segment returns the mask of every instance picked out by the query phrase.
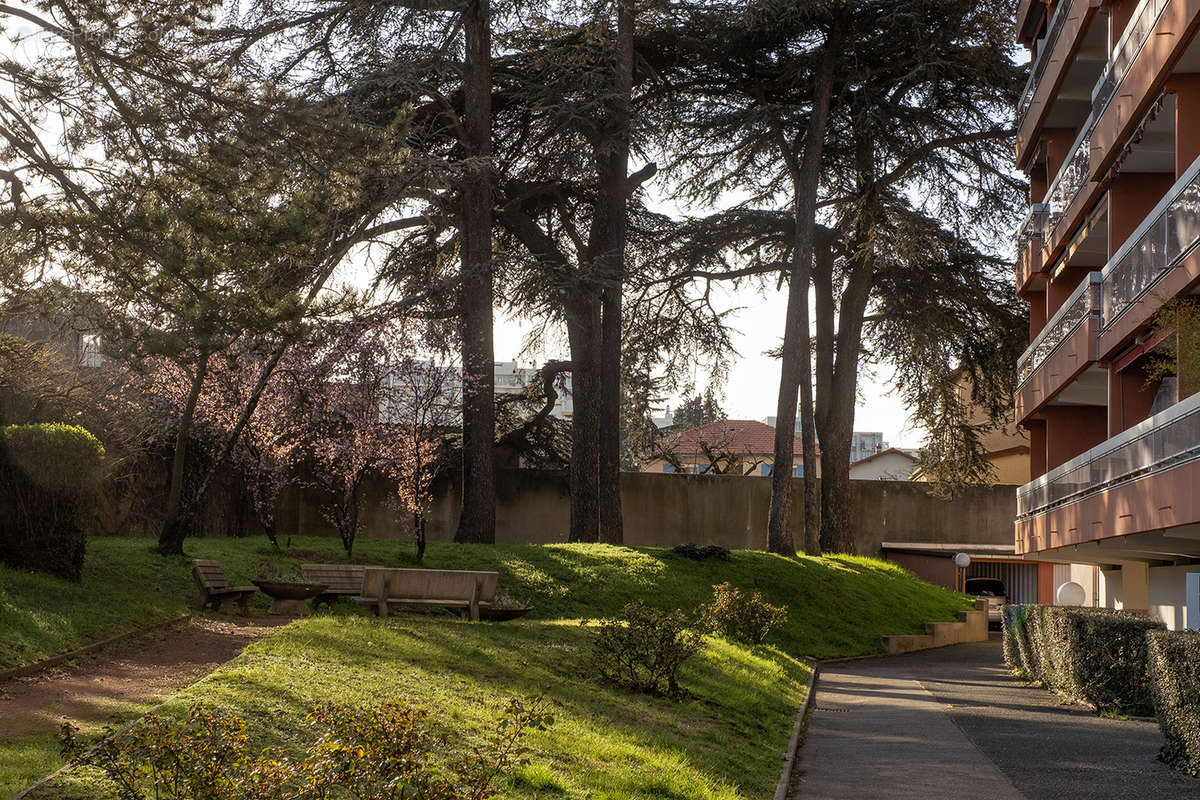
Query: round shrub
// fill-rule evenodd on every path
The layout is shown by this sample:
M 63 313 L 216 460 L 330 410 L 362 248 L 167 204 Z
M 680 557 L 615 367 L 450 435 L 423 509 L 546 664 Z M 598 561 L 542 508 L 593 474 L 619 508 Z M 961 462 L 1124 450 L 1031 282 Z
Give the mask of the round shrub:
M 785 608 L 768 603 L 759 591 L 746 592 L 726 582 L 713 587 L 713 600 L 698 609 L 701 626 L 705 631 L 735 641 L 750 644 L 760 644 L 772 630 L 787 621 L 788 615 Z
M 0 562 L 16 567 L 34 569 L 77 581 L 81 578 L 85 551 L 85 533 L 82 518 L 90 493 L 99 483 L 104 450 L 99 441 L 85 429 L 63 424 L 8 426 L 0 432 Z
M 639 601 L 625 605 L 619 616 L 601 621 L 592 639 L 592 664 L 601 680 L 639 692 L 682 696 L 678 681 L 678 669 L 703 646 L 701 636 L 690 628 L 688 618 L 680 610 L 664 611 L 650 607 Z

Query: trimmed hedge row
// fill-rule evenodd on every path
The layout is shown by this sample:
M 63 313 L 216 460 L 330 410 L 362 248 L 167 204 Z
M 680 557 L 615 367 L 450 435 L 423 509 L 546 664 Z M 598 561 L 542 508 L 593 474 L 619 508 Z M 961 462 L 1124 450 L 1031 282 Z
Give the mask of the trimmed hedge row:
M 1162 622 L 1128 612 L 1104 609 L 1039 605 L 1006 606 L 1003 619 L 1005 657 L 1009 666 L 1029 680 L 1039 682 L 1067 699 L 1086 703 L 1101 711 L 1112 710 L 1148 716 L 1153 710 L 1153 696 L 1148 672 L 1147 633 L 1165 629 Z
M 80 580 L 84 563 L 85 535 L 82 519 L 89 496 L 99 479 L 104 450 L 99 441 L 83 428 L 59 424 L 7 426 L 0 431 L 0 561 L 12 567 L 35 569 L 74 581 Z
M 1193 775 L 1200 775 L 1200 632 L 1154 632 L 1147 634 L 1148 654 L 1155 709 L 1164 742 L 1158 758 L 1175 769 Z

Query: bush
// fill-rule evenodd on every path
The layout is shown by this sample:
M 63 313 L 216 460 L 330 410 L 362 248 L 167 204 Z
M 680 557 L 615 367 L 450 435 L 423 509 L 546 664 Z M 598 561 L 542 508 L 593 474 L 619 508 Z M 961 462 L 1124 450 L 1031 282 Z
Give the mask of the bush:
M 0 561 L 12 566 L 35 569 L 76 581 L 81 579 L 85 548 L 85 533 L 82 519 L 92 492 L 99 483 L 104 450 L 99 441 L 83 428 L 59 424 L 7 426 L 0 437 Z
M 677 672 L 682 664 L 702 648 L 702 637 L 690 627 L 688 618 L 680 611 L 663 611 L 647 606 L 639 601 L 624 606 L 620 616 L 601 621 L 592 640 L 592 663 L 600 678 L 611 683 L 640 692 L 681 696 Z
M 694 542 L 675 546 L 672 551 L 677 554 L 691 559 L 700 561 L 710 559 L 716 559 L 726 561 L 730 560 L 730 551 L 725 547 L 718 545 L 708 545 L 698 546 Z
M 1148 659 L 1155 711 L 1164 741 L 1158 758 L 1175 769 L 1195 776 L 1200 774 L 1200 634 L 1192 632 L 1169 632 L 1153 631 L 1147 634 Z
M 477 748 L 448 750 L 448 739 L 431 731 L 424 712 L 392 703 L 366 710 L 319 709 L 308 716 L 315 737 L 300 759 L 283 750 L 250 751 L 245 721 L 194 706 L 181 723 L 149 715 L 118 734 L 110 731 L 94 747 L 66 725 L 62 737 L 65 753 L 82 765 L 98 768 L 112 784 L 120 800 L 141 800 L 150 796 L 159 800 L 324 800 L 329 797 L 354 797 L 360 800 L 389 800 L 398 796 L 415 800 L 481 800 L 496 794 L 493 784 L 512 764 L 527 761 L 526 750 L 518 742 L 526 730 L 543 728 L 552 722 L 541 699 L 528 704 L 514 700 L 485 744 Z
M 1128 612 L 1105 609 L 1034 605 L 1006 607 L 1004 614 L 1004 655 L 1011 667 L 1029 680 L 1039 682 L 1067 699 L 1088 704 L 1100 711 L 1116 711 L 1138 714 L 1151 714 L 1153 703 L 1147 668 L 1146 633 L 1165 628 L 1161 622 Z
M 786 608 L 769 604 L 758 590 L 748 593 L 725 582 L 713 587 L 713 600 L 698 609 L 701 627 L 707 632 L 743 643 L 760 644 L 772 629 L 786 622 L 788 617 Z

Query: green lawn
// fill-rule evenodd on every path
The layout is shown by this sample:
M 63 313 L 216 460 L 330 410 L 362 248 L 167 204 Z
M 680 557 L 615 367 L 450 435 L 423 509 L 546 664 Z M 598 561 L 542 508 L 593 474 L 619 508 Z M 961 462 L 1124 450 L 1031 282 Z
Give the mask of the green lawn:
M 178 714 L 194 701 L 236 712 L 249 720 L 260 744 L 301 743 L 304 714 L 317 704 L 367 705 L 397 700 L 428 710 L 435 724 L 477 736 L 510 697 L 542 693 L 559 703 L 551 729 L 528 734 L 534 759 L 508 779 L 503 796 L 513 798 L 748 798 L 769 796 L 810 669 L 771 647 L 749 649 L 714 639 L 681 678 L 691 697 L 681 702 L 631 694 L 599 685 L 588 676 L 586 632 L 577 623 L 542 621 L 484 625 L 403 614 L 384 623 L 363 616 L 323 615 L 296 622 L 259 643 L 205 681 L 178 695 L 164 711 Z M 76 776 L 59 787 L 63 795 L 76 797 L 93 795 L 89 776 Z
M 636 598 L 661 607 L 693 608 L 709 597 L 712 584 L 727 580 L 743 588 L 759 588 L 772 602 L 788 605 L 791 619 L 772 641 L 790 655 L 823 658 L 878 652 L 881 635 L 921 631 L 926 621 L 950 619 L 969 604 L 966 598 L 916 580 L 893 563 L 850 557 L 787 559 L 756 552 L 734 552 L 731 561 L 695 562 L 660 548 L 621 548 L 598 545 L 462 545 L 431 543 L 424 564 L 430 568 L 498 569 L 503 590 L 537 605 L 535 617 L 543 619 L 598 617 L 612 613 Z M 0 567 L 0 670 L 30 662 L 184 613 L 195 598 L 188 558 L 163 558 L 150 552 L 150 543 L 143 539 L 92 539 L 81 585 L 43 575 Z M 191 539 L 187 544 L 188 556 L 220 559 L 232 583 L 248 583 L 262 559 L 293 568 L 304 562 L 345 560 L 338 541 L 319 538 L 295 538 L 291 549 L 278 556 L 263 539 Z M 408 564 L 412 548 L 407 542 L 361 541 L 356 548 L 354 561 L 389 565 Z M 256 608 L 265 609 L 267 600 L 259 596 Z
M 507 782 L 504 796 L 514 798 L 749 798 L 769 795 L 810 668 L 804 659 L 877 653 L 881 634 L 917 632 L 926 621 L 950 618 L 968 605 L 967 598 L 921 582 L 893 564 L 862 558 L 790 559 L 750 552 L 735 552 L 730 561 L 695 562 L 662 549 L 579 545 L 460 545 L 431 543 L 425 566 L 497 570 L 503 590 L 535 604 L 536 613 L 515 623 L 474 624 L 438 617 L 401 615 L 379 622 L 351 604 L 286 626 L 168 704 L 170 714 L 198 701 L 246 716 L 261 743 L 297 744 L 303 715 L 318 703 L 373 704 L 396 699 L 427 709 L 437 722 L 474 737 L 511 695 L 544 692 L 562 704 L 552 730 L 529 734 L 535 760 Z M 194 597 L 187 558 L 158 558 L 145 540 L 99 539 L 91 542 L 84 581 L 80 585 L 0 568 L 0 665 L 23 663 L 184 612 Z M 681 703 L 630 694 L 598 685 L 588 677 L 586 635 L 577 620 L 609 615 L 631 600 L 690 610 L 708 598 L 713 584 L 727 580 L 742 588 L 758 588 L 772 601 L 789 607 L 789 621 L 762 647 L 748 648 L 713 639 L 682 677 L 691 697 Z M 189 540 L 188 556 L 218 558 L 235 584 L 248 581 L 263 558 L 290 569 L 307 560 L 343 560 L 336 540 L 294 539 L 290 550 L 276 555 L 264 540 Z M 27 785 L 29 776 L 58 765 L 50 737 L 28 737 L 0 745 L 0 791 Z M 357 547 L 354 561 L 392 565 L 410 563 L 411 544 L 366 540 Z M 58 797 L 97 796 L 88 776 L 75 775 L 47 795 Z

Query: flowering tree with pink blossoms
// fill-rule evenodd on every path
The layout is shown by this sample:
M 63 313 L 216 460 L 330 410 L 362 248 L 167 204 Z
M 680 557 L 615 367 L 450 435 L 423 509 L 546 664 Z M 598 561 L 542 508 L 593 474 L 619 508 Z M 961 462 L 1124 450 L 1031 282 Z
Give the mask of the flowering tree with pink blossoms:
M 294 452 L 304 483 L 323 494 L 322 513 L 337 530 L 348 555 L 352 551 L 359 524 L 363 486 L 370 477 L 380 477 L 398 482 L 402 504 L 420 518 L 430 499 L 429 488 L 441 443 L 434 421 L 454 404 L 454 394 L 445 390 L 447 373 L 423 358 L 445 351 L 446 339 L 437 324 L 391 318 L 381 311 L 351 320 L 330 323 L 321 345 L 296 349 L 285 372 L 301 376 L 292 393 L 300 425 Z

